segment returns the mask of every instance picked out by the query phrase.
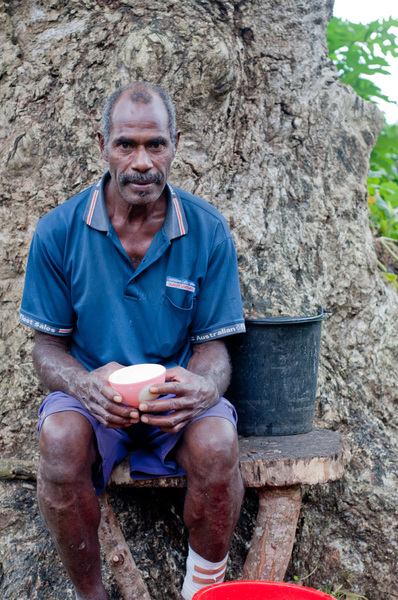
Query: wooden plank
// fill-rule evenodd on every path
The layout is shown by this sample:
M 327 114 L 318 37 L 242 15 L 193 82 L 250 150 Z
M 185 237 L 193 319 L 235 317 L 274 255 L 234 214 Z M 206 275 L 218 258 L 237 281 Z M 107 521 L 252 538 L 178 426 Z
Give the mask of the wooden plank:
M 314 430 L 308 433 L 290 436 L 272 436 L 266 437 L 256 436 L 239 439 L 240 452 L 240 462 L 243 480 L 246 487 L 285 486 L 305 484 L 312 485 L 336 480 L 342 477 L 344 472 L 344 467 L 350 457 L 347 445 L 342 440 L 338 432 L 323 430 Z M 113 470 L 109 485 L 124 486 L 137 488 L 146 487 L 157 487 L 161 488 L 170 487 L 186 487 L 186 477 L 177 477 L 142 480 L 131 480 L 128 458 Z
M 312 485 L 337 480 L 343 476 L 345 466 L 350 458 L 350 454 L 347 443 L 343 440 L 338 432 L 323 430 L 314 430 L 308 433 L 292 436 L 253 437 L 240 439 L 240 462 L 243 480 L 246 486 L 260 488 L 266 486 Z
M 239 438 L 240 462 L 243 479 L 246 487 L 285 486 L 304 484 L 311 485 L 337 480 L 343 476 L 345 466 L 351 457 L 347 444 L 338 432 L 323 430 L 314 430 L 308 433 L 291 436 L 276 436 Z M 182 488 L 186 486 L 186 477 L 159 478 L 142 480 L 131 480 L 128 459 L 127 458 L 113 470 L 109 484 L 113 486 L 168 488 Z M 36 479 L 38 461 L 27 461 L 4 457 L 0 462 L 0 479 Z

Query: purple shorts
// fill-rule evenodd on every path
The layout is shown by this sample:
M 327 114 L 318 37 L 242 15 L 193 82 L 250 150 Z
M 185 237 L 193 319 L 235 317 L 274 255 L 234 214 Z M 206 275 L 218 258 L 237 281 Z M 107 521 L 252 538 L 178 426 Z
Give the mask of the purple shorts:
M 135 424 L 123 429 L 110 429 L 105 427 L 96 420 L 77 399 L 62 392 L 54 392 L 45 399 L 39 410 L 38 435 L 46 417 L 54 413 L 69 411 L 75 411 L 85 416 L 90 422 L 93 428 L 101 461 L 96 472 L 92 473 L 93 483 L 97 494 L 101 493 L 105 488 L 110 477 L 113 467 L 124 459 L 130 451 L 130 471 L 132 479 L 140 479 L 184 475 L 184 471 L 172 458 L 170 454 L 178 442 L 185 429 L 174 434 L 163 432 L 157 427 L 141 423 Z M 227 419 L 236 427 L 237 415 L 234 407 L 225 398 L 221 398 L 217 404 L 193 420 L 193 422 L 205 417 L 219 417 Z

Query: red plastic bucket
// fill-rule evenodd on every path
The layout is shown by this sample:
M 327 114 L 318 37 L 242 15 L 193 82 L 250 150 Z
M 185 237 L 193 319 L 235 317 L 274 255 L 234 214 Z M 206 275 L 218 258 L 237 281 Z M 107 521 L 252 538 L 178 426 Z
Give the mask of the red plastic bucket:
M 209 586 L 198 592 L 193 596 L 193 600 L 334 600 L 331 596 L 325 593 L 306 587 L 280 582 L 250 581 L 238 581 L 218 584 Z

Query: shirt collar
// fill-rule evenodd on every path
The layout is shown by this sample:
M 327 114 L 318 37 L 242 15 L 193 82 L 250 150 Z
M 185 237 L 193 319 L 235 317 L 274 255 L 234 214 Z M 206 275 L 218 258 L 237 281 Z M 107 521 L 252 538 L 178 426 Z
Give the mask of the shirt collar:
M 183 206 L 180 197 L 176 188 L 167 182 L 166 187 L 167 198 L 168 204 L 164 224 L 164 231 L 170 240 L 180 237 L 188 233 L 188 224 Z
M 101 179 L 91 189 L 83 217 L 84 222 L 90 227 L 100 231 L 108 232 L 111 224 L 105 203 L 104 187 L 110 175 L 108 170 Z M 183 206 L 177 190 L 175 187 L 168 183 L 165 188 L 168 201 L 165 219 L 163 227 L 166 234 L 170 240 L 180 237 L 188 233 L 188 225 Z
M 111 224 L 109 216 L 106 209 L 104 194 L 104 185 L 110 176 L 108 170 L 99 182 L 92 186 L 83 217 L 84 222 L 89 226 L 100 231 L 108 232 Z

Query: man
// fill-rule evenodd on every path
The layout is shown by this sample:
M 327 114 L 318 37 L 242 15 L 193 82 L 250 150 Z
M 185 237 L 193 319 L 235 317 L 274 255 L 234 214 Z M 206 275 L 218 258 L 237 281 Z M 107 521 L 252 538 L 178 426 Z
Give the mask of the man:
M 176 131 L 174 108 L 168 95 L 160 88 L 141 82 L 117 90 L 105 104 L 101 131 L 98 135 L 101 153 L 110 168 L 100 182 L 50 212 L 38 224 L 30 249 L 20 321 L 36 329 L 34 362 L 38 375 L 51 392 L 39 410 L 39 439 L 41 458 L 38 480 L 39 506 L 79 600 L 105 600 L 108 596 L 101 580 L 98 529 L 100 514 L 96 497 L 105 487 L 113 466 L 131 450 L 131 476 L 139 478 L 187 473 L 188 484 L 183 517 L 190 533 L 187 567 L 181 598 L 189 600 L 198 589 L 223 580 L 229 547 L 243 497 L 243 487 L 239 471 L 235 410 L 222 396 L 228 386 L 230 371 L 228 354 L 221 338 L 244 330 L 235 253 L 230 233 L 223 217 L 206 202 L 166 183 L 181 133 Z M 160 363 L 167 367 L 166 382 L 149 390 L 161 398 L 141 404 L 138 411 L 122 403 L 122 397 L 107 384 L 109 374 L 127 364 Z

